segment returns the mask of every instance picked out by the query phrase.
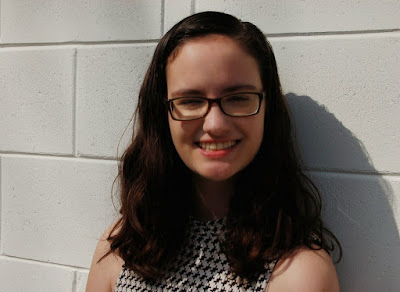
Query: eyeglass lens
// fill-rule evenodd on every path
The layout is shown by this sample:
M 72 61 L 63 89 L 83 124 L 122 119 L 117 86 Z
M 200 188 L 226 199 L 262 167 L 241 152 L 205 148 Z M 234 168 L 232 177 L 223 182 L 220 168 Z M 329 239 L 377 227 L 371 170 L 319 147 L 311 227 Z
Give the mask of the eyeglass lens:
M 259 110 L 260 102 L 260 96 L 256 93 L 241 93 L 222 97 L 220 100 L 220 105 L 223 112 L 228 115 L 233 116 L 246 116 L 254 114 Z M 174 118 L 177 119 L 186 120 L 199 118 L 203 116 L 208 112 L 211 101 L 200 97 L 182 97 L 171 101 L 171 112 Z

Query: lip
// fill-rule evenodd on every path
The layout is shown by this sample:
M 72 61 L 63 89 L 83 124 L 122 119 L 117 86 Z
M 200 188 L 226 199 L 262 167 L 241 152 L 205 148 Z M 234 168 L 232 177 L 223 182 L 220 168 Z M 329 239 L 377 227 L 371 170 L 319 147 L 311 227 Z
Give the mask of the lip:
M 240 140 L 218 140 L 220 141 L 212 140 L 206 140 L 195 143 L 199 150 L 202 155 L 208 158 L 218 158 L 226 156 L 230 153 L 235 150 L 237 146 L 240 142 Z M 200 143 L 224 144 L 226 144 L 225 145 L 230 143 L 233 142 L 235 143 L 231 146 L 227 148 L 217 150 L 205 149 L 200 146 Z

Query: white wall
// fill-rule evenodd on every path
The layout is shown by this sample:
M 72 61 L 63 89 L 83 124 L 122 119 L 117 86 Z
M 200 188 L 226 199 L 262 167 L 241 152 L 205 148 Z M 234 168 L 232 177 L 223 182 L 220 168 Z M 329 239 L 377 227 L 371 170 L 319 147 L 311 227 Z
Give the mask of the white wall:
M 275 51 L 283 85 L 295 117 L 300 147 L 307 165 L 323 192 L 327 223 L 340 239 L 344 248 L 344 260 L 337 265 L 342 291 L 397 291 L 400 286 L 400 62 L 400 1 L 391 0 L 273 1 L 248 0 L 232 1 L 198 0 L 130 1 L 28 0 L 0 0 L 0 217 L 0 291 L 84 291 L 88 269 L 97 239 L 116 216 L 111 200 L 111 186 L 116 173 L 117 146 L 124 130 L 132 128 L 129 122 L 133 112 L 139 87 L 157 41 L 175 22 L 192 13 L 207 10 L 225 11 L 255 23 L 266 33 Z M 119 155 L 128 142 L 129 133 L 121 139 Z

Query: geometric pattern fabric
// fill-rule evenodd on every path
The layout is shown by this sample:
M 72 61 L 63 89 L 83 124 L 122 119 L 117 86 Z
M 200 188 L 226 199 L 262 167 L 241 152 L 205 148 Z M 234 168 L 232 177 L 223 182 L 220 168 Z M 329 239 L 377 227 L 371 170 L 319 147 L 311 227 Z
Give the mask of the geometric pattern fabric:
M 264 292 L 276 262 L 269 263 L 265 266 L 266 270 L 258 277 L 257 281 L 251 283 L 242 281 L 238 277 L 234 277 L 229 268 L 229 264 L 225 255 L 221 250 L 220 245 L 220 237 L 225 227 L 225 218 L 209 221 L 199 221 L 191 218 L 188 227 L 184 247 L 164 278 L 160 280 L 148 282 L 141 278 L 137 274 L 123 266 L 115 287 L 113 292 L 140 292 L 155 291 L 159 292 L 170 291 L 210 291 L 214 292 L 231 291 L 255 291 Z

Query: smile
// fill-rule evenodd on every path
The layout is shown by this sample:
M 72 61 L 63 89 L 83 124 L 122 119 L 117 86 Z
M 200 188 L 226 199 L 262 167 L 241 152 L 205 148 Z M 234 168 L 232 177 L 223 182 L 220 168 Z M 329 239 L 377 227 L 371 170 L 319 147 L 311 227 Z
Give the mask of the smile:
M 237 141 L 226 141 L 228 142 L 210 143 L 206 142 L 202 142 L 198 143 L 199 147 L 207 151 L 216 151 L 230 148 L 236 145 L 237 143 Z

